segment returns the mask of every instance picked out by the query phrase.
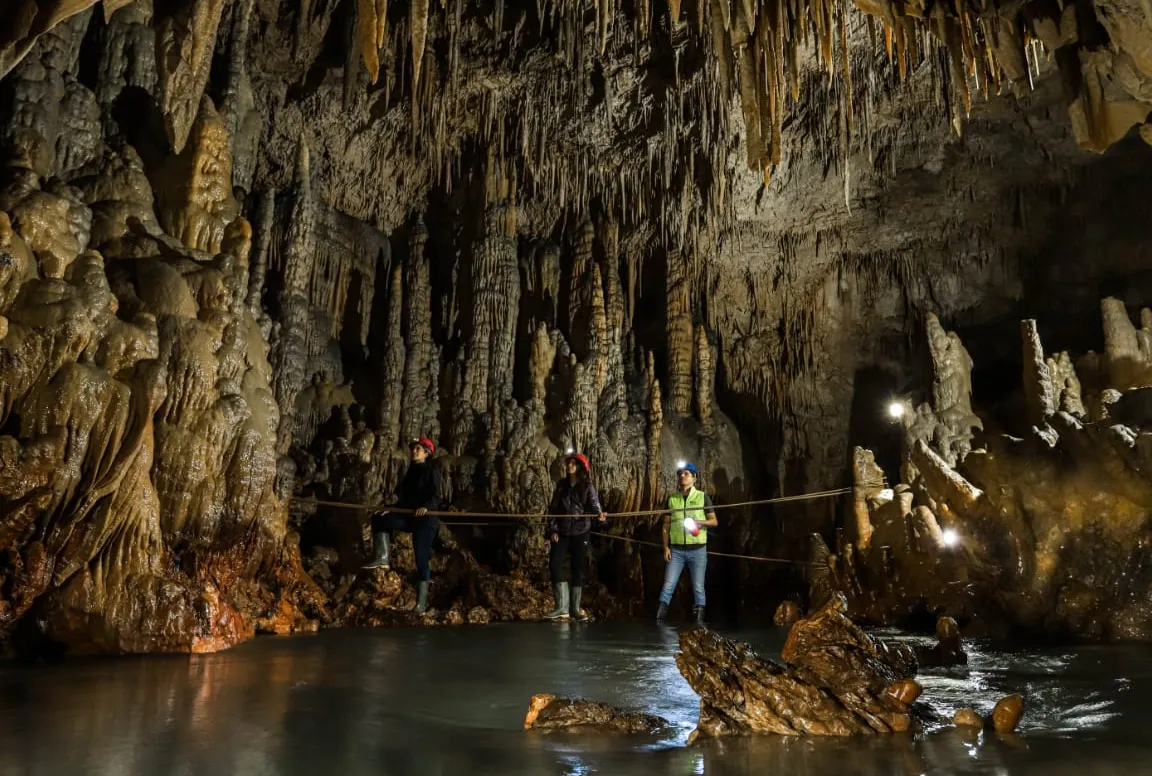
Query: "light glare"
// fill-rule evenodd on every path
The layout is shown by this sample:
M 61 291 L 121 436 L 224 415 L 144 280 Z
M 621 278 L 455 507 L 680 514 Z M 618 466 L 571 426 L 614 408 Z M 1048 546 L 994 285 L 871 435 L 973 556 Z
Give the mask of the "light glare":
M 893 401 L 888 406 L 888 413 L 891 418 L 896 419 L 902 418 L 905 412 L 904 405 L 900 402 Z
M 947 529 L 942 532 L 942 540 L 945 546 L 952 547 L 959 543 L 959 536 L 955 530 L 951 529 Z

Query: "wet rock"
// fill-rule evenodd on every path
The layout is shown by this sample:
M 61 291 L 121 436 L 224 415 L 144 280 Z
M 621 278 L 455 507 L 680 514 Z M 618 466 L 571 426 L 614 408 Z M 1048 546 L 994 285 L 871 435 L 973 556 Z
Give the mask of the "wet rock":
M 993 710 L 991 722 L 998 733 L 1009 733 L 1014 732 L 1023 714 L 1024 708 L 1024 701 L 1021 695 L 1016 694 L 1005 697 L 998 701 Z
M 984 724 L 983 718 L 973 710 L 969 709 L 960 709 L 955 714 L 953 718 L 953 723 L 957 726 L 977 728 L 983 728 Z
M 937 619 L 935 635 L 938 643 L 929 648 L 917 647 L 916 652 L 920 667 L 945 667 L 967 664 L 967 655 L 962 647 L 958 625 L 952 617 L 943 616 Z
M 918 685 L 910 680 L 916 669 L 915 656 L 905 647 L 884 644 L 867 635 L 844 616 L 842 599 L 834 599 L 828 606 L 794 625 L 782 653 L 785 666 L 757 656 L 747 645 L 734 642 L 704 628 L 681 633 L 681 650 L 676 656 L 678 668 L 701 699 L 699 735 L 716 736 L 744 733 L 773 733 L 787 735 L 842 735 L 901 732 L 918 724 L 917 711 L 906 699 L 918 696 Z
M 779 627 L 787 627 L 799 620 L 802 614 L 800 607 L 795 601 L 783 601 L 777 608 L 773 618 L 773 623 Z
M 815 538 L 813 551 L 827 562 L 814 576 L 813 594 L 842 591 L 854 614 L 891 625 L 932 610 L 981 621 L 994 633 L 1018 631 L 1071 635 L 1092 640 L 1152 640 L 1152 576 L 1140 572 L 1148 553 L 1147 519 L 1152 498 L 1152 436 L 1144 425 L 1152 365 L 1152 311 L 1144 310 L 1137 328 L 1121 300 L 1107 298 L 1100 303 L 1106 351 L 1075 361 L 1065 352 L 1046 359 L 1034 320 L 1020 327 L 1024 353 L 1023 400 L 1028 431 L 1024 437 L 989 432 L 974 450 L 962 427 L 972 423 L 969 403 L 971 359 L 952 334 L 943 337 L 938 322 L 929 326 L 929 347 L 943 355 L 936 366 L 933 400 L 916 411 L 916 421 L 905 421 L 903 482 L 894 489 L 912 496 L 905 509 L 867 502 L 855 521 L 875 529 L 865 550 L 845 543 L 834 556 Z M 936 648 L 921 652 L 922 665 L 945 666 L 966 661 L 953 622 L 941 620 Z M 877 487 L 874 475 L 857 472 L 857 490 Z M 961 444 L 950 443 L 940 424 L 962 419 L 951 427 Z
M 626 712 L 603 703 L 587 700 L 559 697 L 549 694 L 538 694 L 531 698 L 524 725 L 524 729 L 547 730 L 565 729 L 578 732 L 585 731 L 628 733 L 660 733 L 671 729 L 671 725 L 661 717 L 640 713 Z

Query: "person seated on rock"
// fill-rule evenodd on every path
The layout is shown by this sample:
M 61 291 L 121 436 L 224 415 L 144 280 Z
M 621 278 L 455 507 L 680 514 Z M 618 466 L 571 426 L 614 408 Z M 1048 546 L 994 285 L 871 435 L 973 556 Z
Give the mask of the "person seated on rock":
M 664 558 L 667 563 L 664 582 L 659 598 L 658 621 L 664 620 L 680 577 L 685 566 L 689 568 L 694 596 L 694 620 L 699 625 L 704 625 L 705 595 L 705 577 L 707 562 L 707 529 L 718 525 L 710 496 L 695 487 L 698 479 L 698 469 L 691 463 L 680 462 L 677 469 L 678 490 L 668 497 L 667 508 L 671 513 L 664 516 L 662 533 Z
M 581 609 L 582 577 L 587 554 L 591 527 L 590 515 L 597 515 L 601 521 L 606 519 L 596 489 L 590 480 L 590 465 L 587 457 L 582 454 L 569 453 L 565 459 L 567 476 L 557 481 L 548 514 L 554 515 L 547 524 L 551 540 L 550 555 L 550 574 L 557 608 L 545 615 L 547 619 L 564 621 L 570 616 L 582 622 L 588 618 Z M 571 560 L 571 591 L 563 577 L 563 564 L 566 556 Z
M 410 441 L 410 464 L 397 488 L 395 509 L 413 510 L 413 514 L 395 514 L 386 510 L 374 513 L 371 517 L 374 547 L 374 556 L 364 569 L 390 568 L 391 533 L 397 530 L 411 532 L 413 539 L 418 597 L 415 612 L 422 615 L 426 610 L 430 573 L 429 563 L 433 544 L 439 528 L 439 517 L 427 514 L 440 508 L 441 476 L 437 467 L 428 459 L 435 451 L 435 444 L 426 437 Z

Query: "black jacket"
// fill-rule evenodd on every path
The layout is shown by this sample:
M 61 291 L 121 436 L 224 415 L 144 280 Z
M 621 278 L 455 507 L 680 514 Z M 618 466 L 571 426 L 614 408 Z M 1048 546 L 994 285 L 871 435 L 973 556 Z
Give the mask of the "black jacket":
M 441 477 L 439 469 L 429 461 L 421 463 L 411 463 L 396 490 L 397 499 L 395 507 L 414 510 L 422 507 L 432 511 L 440 510 Z
M 589 481 L 572 483 L 565 477 L 557 482 L 549 509 L 549 513 L 555 516 L 549 521 L 549 532 L 564 535 L 581 535 L 589 532 L 591 527 L 591 519 L 588 515 L 597 516 L 603 511 L 595 488 Z

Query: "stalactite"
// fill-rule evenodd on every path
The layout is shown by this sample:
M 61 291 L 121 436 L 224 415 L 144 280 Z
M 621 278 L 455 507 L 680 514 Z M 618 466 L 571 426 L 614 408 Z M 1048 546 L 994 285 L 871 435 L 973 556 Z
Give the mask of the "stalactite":
M 428 30 L 429 0 L 411 0 L 409 21 L 411 34 L 412 64 L 412 90 L 414 102 L 418 93 L 421 79 L 421 73 Z
M 156 32 L 157 48 L 156 53 L 159 99 L 170 141 L 177 152 L 182 152 L 207 83 L 220 20 L 226 4 L 225 0 L 192 0 L 188 3 L 176 6 L 175 15 L 158 19 Z
M 301 136 L 294 178 L 293 206 L 287 231 L 283 278 L 280 299 L 281 312 L 279 333 L 272 352 L 272 364 L 274 377 L 273 390 L 280 413 L 280 422 L 277 434 L 277 451 L 282 457 L 287 454 L 292 443 L 292 432 L 295 426 L 296 398 L 303 387 L 307 333 L 310 325 L 309 305 L 306 294 L 313 263 L 315 240 L 315 208 L 312 201 L 310 159 L 309 149 L 305 139 Z
M 154 90 L 157 78 L 156 49 L 156 37 L 151 25 L 153 9 L 153 0 L 136 0 L 109 15 L 108 2 L 104 2 L 107 24 L 103 34 L 104 42 L 101 53 L 96 94 L 106 135 L 114 134 L 118 128 L 112 113 L 112 106 L 126 87 L 137 87 L 151 94 Z
M 272 188 L 262 193 L 255 223 L 255 239 L 253 247 L 254 261 L 249 276 L 249 285 L 247 297 L 247 305 L 253 318 L 259 320 L 262 314 L 262 305 L 267 269 L 272 249 L 275 214 L 275 204 L 276 190 Z

